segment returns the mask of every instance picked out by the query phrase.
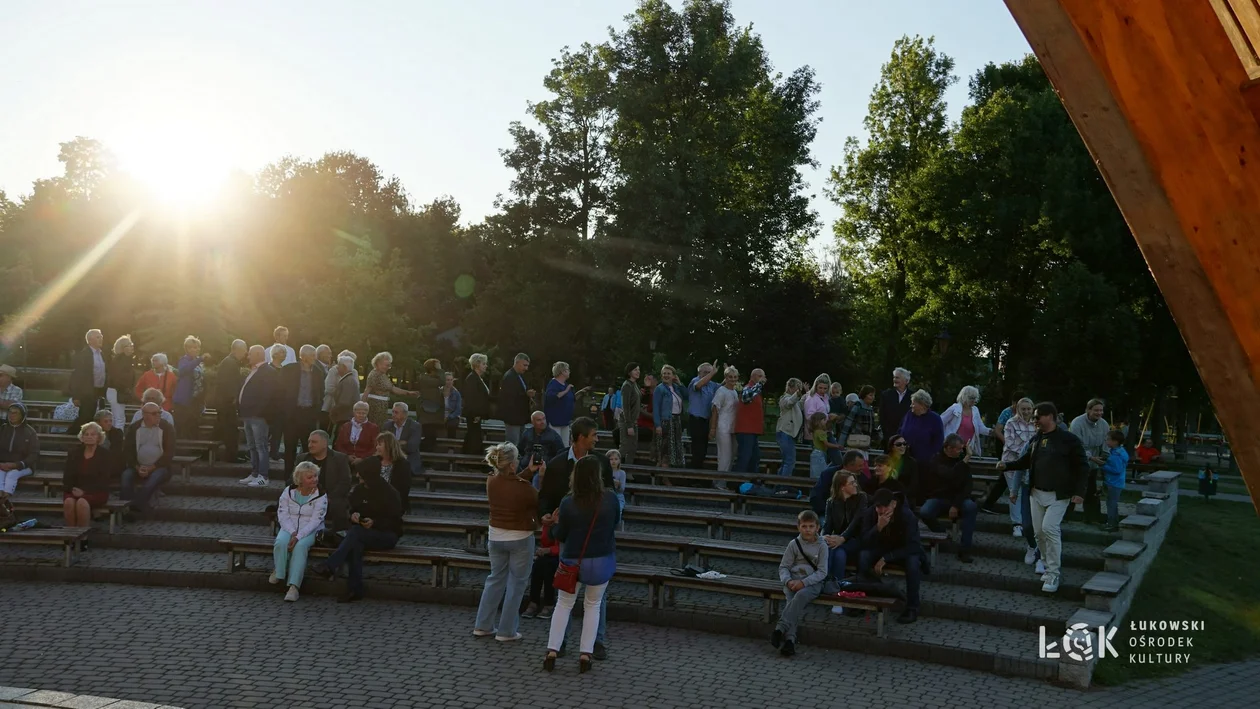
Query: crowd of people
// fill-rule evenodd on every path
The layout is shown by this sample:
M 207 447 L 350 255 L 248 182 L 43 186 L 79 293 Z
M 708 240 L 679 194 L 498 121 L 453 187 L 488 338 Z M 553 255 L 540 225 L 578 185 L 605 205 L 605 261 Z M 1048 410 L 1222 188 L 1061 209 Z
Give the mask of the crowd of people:
M 928 391 L 911 389 L 911 372 L 898 367 L 884 392 L 866 384 L 847 396 L 827 375 L 785 381 L 774 432 L 782 458 L 762 471 L 760 459 L 769 382 L 763 370 L 703 363 L 685 386 L 672 365 L 645 374 L 637 362 L 625 366 L 625 378 L 593 411 L 614 434 L 614 447 L 604 455 L 594 453 L 598 424 L 577 411 L 577 399 L 592 388 L 574 388 L 568 363 L 556 362 L 540 399 L 526 377 L 531 358 L 518 353 L 492 396 L 485 354 L 473 354 L 462 386 L 432 358 L 409 390 L 398 387 L 388 375 L 394 359 L 387 351 L 374 355 L 361 387 L 355 353 L 319 345 L 288 346 L 288 329 L 277 327 L 270 347 L 235 340 L 211 376 L 198 338 L 190 336 L 175 367 L 159 352 L 138 378 L 133 368 L 135 344 L 124 334 L 106 355 L 100 330 L 90 330 L 69 381 L 79 441 L 67 458 L 63 496 L 66 524 L 85 526 L 117 478 L 131 516 L 143 515 L 169 475 L 177 439 L 196 435 L 207 406 L 215 407 L 215 436 L 234 461 L 242 428 L 251 472 L 240 483 L 255 487 L 269 486 L 273 460 L 282 459 L 286 482 L 278 498 L 273 583 L 287 586 L 286 601 L 297 601 L 310 548 L 319 541 L 336 549 L 312 571 L 329 578 L 348 566 L 347 603 L 363 597 L 363 555 L 397 545 L 414 477 L 423 473 L 424 453 L 435 449 L 439 437 L 455 438 L 465 420 L 463 450 L 485 456 L 490 515 L 487 545 L 491 566 L 472 633 L 505 642 L 520 640 L 519 617 L 546 617 L 552 623 L 544 667 L 555 667 L 579 585 L 585 587 L 579 664 L 583 672 L 606 655 L 606 587 L 616 568 L 614 532 L 625 504 L 626 471 L 646 442 L 651 460 L 663 468 L 704 468 L 712 442 L 718 471 L 745 473 L 753 489 L 769 494 L 796 494 L 772 478 L 795 475 L 798 444 L 810 448 L 809 475 L 817 480 L 778 570 L 788 599 L 772 640 L 785 656 L 795 651 L 796 628 L 809 601 L 832 590 L 853 562 L 861 575 L 881 576 L 890 565 L 905 574 L 908 602 L 898 622 L 917 620 L 920 578 L 927 566 L 918 524 L 941 533 L 943 518 L 958 523 L 958 559 L 968 564 L 977 518 L 1007 492 L 1012 533 L 1027 542 L 1026 564 L 1034 565 L 1048 594 L 1059 589 L 1062 521 L 1073 503 L 1084 503 L 1087 522 L 1101 513 L 1095 480 L 1106 489 L 1104 529 L 1114 531 L 1128 457 L 1121 432 L 1111 430 L 1096 399 L 1066 428 L 1056 406 L 1017 395 L 991 428 L 980 414 L 978 389 L 967 385 L 940 415 Z M 0 430 L 0 480 L 7 495 L 39 459 L 39 436 L 29 424 L 10 367 L 0 365 L 0 402 L 7 407 L 7 422 Z M 1002 475 L 980 502 L 972 498 L 971 463 L 992 439 Z M 482 423 L 493 415 L 504 423 L 505 441 L 486 448 Z M 127 424 L 122 406 L 132 399 L 142 402 L 134 420 Z M 416 415 L 396 396 L 418 400 Z

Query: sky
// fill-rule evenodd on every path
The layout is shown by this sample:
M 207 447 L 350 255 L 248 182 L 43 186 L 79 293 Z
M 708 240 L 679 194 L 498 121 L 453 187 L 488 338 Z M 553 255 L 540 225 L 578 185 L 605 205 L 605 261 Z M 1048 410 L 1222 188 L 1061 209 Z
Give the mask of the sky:
M 115 0 L 103 2 L 0 0 L 0 187 L 12 200 L 29 193 L 34 180 L 60 174 L 57 144 L 82 135 L 103 141 L 132 170 L 178 192 L 200 188 L 199 179 L 231 169 L 255 170 L 287 154 L 310 159 L 332 150 L 348 150 L 373 160 L 386 175 L 398 176 L 415 205 L 449 194 L 461 204 L 466 224 L 485 217 L 512 177 L 497 152 L 509 145 L 508 123 L 524 119 L 528 101 L 548 98 L 541 83 L 560 47 L 602 42 L 635 6 L 635 0 L 293 0 L 192 2 L 185 0 Z M 956 118 L 966 101 L 967 78 L 986 63 L 1017 59 L 1030 49 L 1001 0 L 732 0 L 735 19 L 760 34 L 776 70 L 786 74 L 803 65 L 812 66 L 821 85 L 820 127 L 812 149 L 820 168 L 805 173 L 825 240 L 840 210 L 823 194 L 829 168 L 841 161 L 846 137 L 861 136 L 869 95 L 896 39 L 904 34 L 935 35 L 938 49 L 954 58 L 959 79 L 948 96 L 951 116 Z

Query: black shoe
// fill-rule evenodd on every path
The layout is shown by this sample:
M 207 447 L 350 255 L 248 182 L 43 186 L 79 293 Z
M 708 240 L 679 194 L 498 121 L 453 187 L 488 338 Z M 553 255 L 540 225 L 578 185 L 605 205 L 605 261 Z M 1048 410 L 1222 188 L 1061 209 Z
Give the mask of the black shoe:
M 591 656 L 584 655 L 580 657 L 579 664 L 579 673 L 585 673 L 591 670 L 592 666 L 592 661 Z
M 789 657 L 795 654 L 795 646 L 794 641 L 789 639 L 784 641 L 782 646 L 780 649 L 780 654 L 785 657 Z
M 776 648 L 780 648 L 784 640 L 784 632 L 777 628 L 772 633 L 770 641 L 771 645 Z
M 959 561 L 963 563 L 973 563 L 973 558 L 968 550 L 961 550 L 956 554 Z
M 363 594 L 353 593 L 348 593 L 338 598 L 338 603 L 350 603 L 359 601 L 363 598 Z
M 906 609 L 897 617 L 897 623 L 902 624 L 910 624 L 917 621 L 918 613 L 916 609 Z
M 544 659 L 543 668 L 544 670 L 549 672 L 554 670 L 556 658 L 560 655 L 551 655 L 549 652 Z
M 602 643 L 597 641 L 594 645 L 592 656 L 594 660 L 603 661 L 607 659 L 608 654 L 606 646 Z
M 334 581 L 336 576 L 335 572 L 336 571 L 328 567 L 326 563 L 320 562 L 310 567 L 310 572 L 315 575 L 328 581 Z

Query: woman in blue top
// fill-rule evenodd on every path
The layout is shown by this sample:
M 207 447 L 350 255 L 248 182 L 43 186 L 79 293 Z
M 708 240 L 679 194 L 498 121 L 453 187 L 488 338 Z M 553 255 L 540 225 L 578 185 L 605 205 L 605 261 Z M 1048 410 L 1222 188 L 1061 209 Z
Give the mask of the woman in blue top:
M 684 467 L 682 438 L 682 414 L 686 409 L 690 387 L 683 387 L 680 383 L 675 370 L 671 365 L 665 365 L 661 371 L 661 383 L 654 389 L 652 414 L 654 421 L 657 464 L 661 467 Z
M 589 672 L 600 618 L 601 601 L 616 568 L 615 549 L 615 530 L 620 518 L 620 507 L 615 494 L 603 487 L 600 459 L 594 455 L 586 455 L 575 464 L 572 475 L 572 492 L 561 501 L 557 511 L 543 517 L 543 525 L 554 522 L 551 533 L 553 538 L 561 543 L 560 561 L 568 565 L 579 564 L 579 586 L 585 585 L 584 614 L 580 644 L 580 672 Z M 557 604 L 552 618 L 544 670 L 553 670 L 577 595 L 557 589 Z

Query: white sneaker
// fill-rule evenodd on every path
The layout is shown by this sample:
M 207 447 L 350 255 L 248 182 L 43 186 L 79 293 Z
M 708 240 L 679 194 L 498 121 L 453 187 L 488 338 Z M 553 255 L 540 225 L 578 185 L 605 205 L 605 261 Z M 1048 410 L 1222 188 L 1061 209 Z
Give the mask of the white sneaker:
M 1046 573 L 1046 569 L 1044 561 L 1040 559 L 1036 560 L 1035 573 L 1038 575 L 1043 575 Z
M 1024 558 L 1024 563 L 1028 565 L 1032 565 L 1036 560 L 1037 549 L 1034 547 L 1027 549 Z
M 290 602 L 296 602 L 299 598 L 299 592 L 297 586 L 289 586 L 288 590 L 284 598 L 285 601 Z
M 1016 524 L 1013 528 L 1012 536 L 1018 538 L 1024 536 L 1024 531 L 1022 525 Z
M 472 634 L 477 637 L 484 637 L 494 635 L 496 631 L 486 631 L 478 629 L 474 629 Z
M 843 615 L 846 609 L 841 606 L 832 606 L 831 611 L 832 614 Z
M 238 483 L 244 485 L 248 485 L 254 480 L 256 476 L 252 474 L 246 476 L 246 477 L 239 480 Z
M 495 640 L 501 642 L 509 642 L 518 641 L 522 639 L 522 634 L 518 632 L 512 636 L 500 636 L 496 635 Z
M 280 580 L 274 571 L 270 575 L 268 580 L 271 585 L 279 584 Z
M 255 476 L 254 480 L 247 484 L 252 487 L 267 487 L 269 482 L 267 478 L 263 476 L 259 475 L 260 476 Z
M 1043 578 L 1043 582 L 1042 591 L 1048 593 L 1055 593 L 1059 589 L 1060 581 L 1060 576 L 1056 573 L 1047 573 Z

